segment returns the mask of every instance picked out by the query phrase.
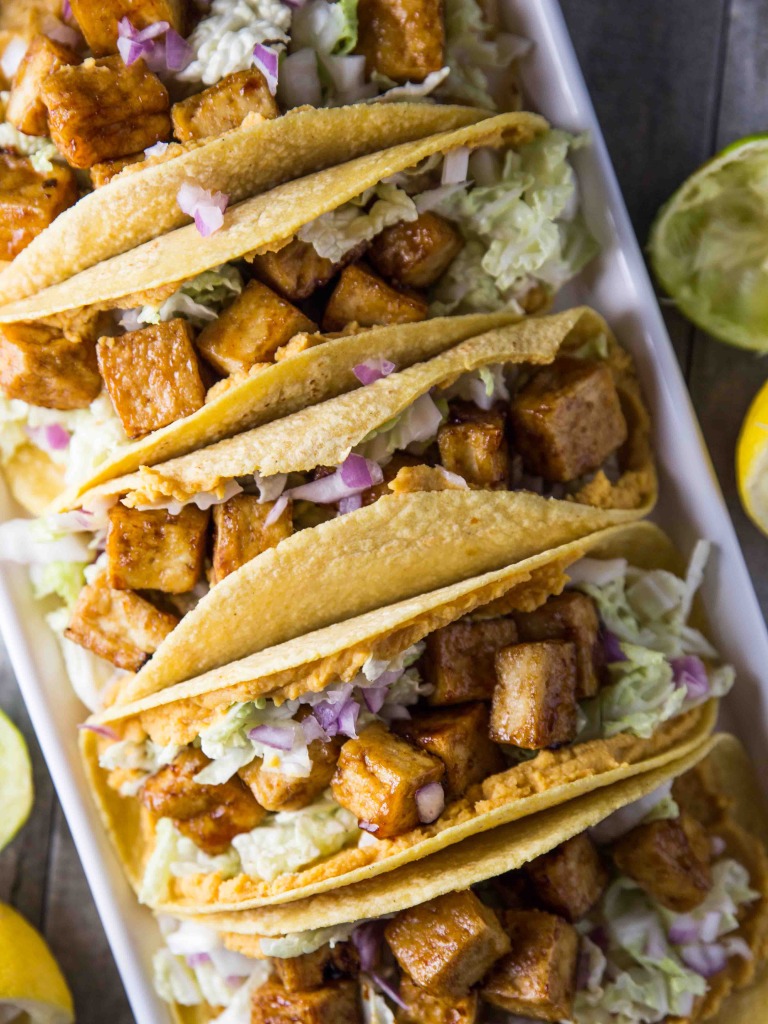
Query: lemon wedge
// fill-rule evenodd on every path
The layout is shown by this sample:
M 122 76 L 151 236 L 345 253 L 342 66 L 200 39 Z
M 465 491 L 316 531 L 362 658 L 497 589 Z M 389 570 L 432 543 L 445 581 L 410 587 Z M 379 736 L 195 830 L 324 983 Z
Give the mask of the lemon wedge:
M 743 507 L 749 516 L 761 531 L 768 536 L 768 380 L 754 399 L 744 419 L 737 444 L 736 455 L 736 475 L 739 492 Z
M 0 1020 L 5 1024 L 13 1022 L 28 1024 L 70 1024 L 74 1019 L 73 1000 L 65 980 L 45 941 L 14 909 L 4 904 L 0 904 Z
M 28 750 L 23 736 L 6 715 L 0 710 L 0 809 L 0 850 L 10 842 L 28 818 L 33 801 L 32 769 Z

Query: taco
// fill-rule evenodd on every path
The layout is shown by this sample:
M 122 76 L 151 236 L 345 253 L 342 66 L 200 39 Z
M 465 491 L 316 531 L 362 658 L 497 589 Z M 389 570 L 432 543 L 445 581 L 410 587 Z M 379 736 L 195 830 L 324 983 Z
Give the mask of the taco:
M 732 686 L 733 670 L 722 664 L 699 628 L 692 602 L 701 577 L 707 547 L 697 546 L 686 575 L 668 539 L 649 523 L 603 531 L 491 572 L 310 634 L 126 706 L 120 704 L 89 720 L 81 735 L 84 763 L 97 802 L 127 873 L 145 903 L 168 910 L 205 913 L 288 902 L 393 870 L 469 837 L 673 761 L 702 742 L 714 726 L 716 700 Z
M 8 89 L 1 102 L 0 135 L 4 152 L 0 168 L 10 228 L 0 235 L 0 259 L 17 259 L 0 279 L 0 302 L 21 298 L 189 221 L 195 210 L 176 198 L 182 185 L 193 185 L 203 203 L 205 228 L 212 228 L 222 203 L 235 203 L 284 181 L 375 150 L 473 121 L 492 109 L 517 109 L 516 64 L 525 43 L 490 26 L 474 0 L 420 1 L 403 20 L 396 3 L 362 4 L 358 15 L 356 0 L 334 3 L 316 0 L 297 8 L 280 0 L 218 0 L 203 13 L 191 0 L 112 0 L 108 5 L 91 0 L 6 0 L 0 13 L 0 89 Z M 490 66 L 498 84 L 492 91 L 485 78 Z
M 573 1024 L 689 1024 L 706 1019 L 725 1024 L 751 1024 L 763 1018 L 768 980 L 768 818 L 748 758 L 733 737 L 719 736 L 672 764 L 544 812 L 530 822 L 507 825 L 381 878 L 283 907 L 182 921 L 161 920 L 166 945 L 154 957 L 156 989 L 173 1007 L 176 1020 L 236 1024 L 330 1020 L 387 1024 L 479 1024 L 486 1021 L 556 1020 Z

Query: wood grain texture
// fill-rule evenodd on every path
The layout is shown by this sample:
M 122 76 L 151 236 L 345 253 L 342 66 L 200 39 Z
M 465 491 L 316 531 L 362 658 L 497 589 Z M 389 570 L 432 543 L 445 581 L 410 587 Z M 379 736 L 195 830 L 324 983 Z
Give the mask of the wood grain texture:
M 638 236 L 644 245 L 655 210 L 704 159 L 731 140 L 768 127 L 768 0 L 642 0 L 561 0 Z M 73 847 L 7 662 L 0 664 L 0 703 L 27 735 L 35 765 L 37 798 L 32 818 L 17 840 L 0 856 L 0 899 L 12 902 L 47 935 L 76 995 L 78 1024 L 129 1024 L 132 1018 Z M 690 326 L 665 302 L 665 317 L 691 388 L 693 399 L 764 609 L 768 611 L 768 544 L 746 519 L 737 500 L 733 470 L 733 452 L 738 427 L 749 401 L 768 374 L 768 363 L 718 344 Z

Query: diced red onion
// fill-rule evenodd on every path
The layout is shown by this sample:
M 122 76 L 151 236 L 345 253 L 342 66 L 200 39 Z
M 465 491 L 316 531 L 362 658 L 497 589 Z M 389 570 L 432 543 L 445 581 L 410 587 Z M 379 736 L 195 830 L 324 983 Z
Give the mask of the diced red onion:
M 380 975 L 374 972 L 370 972 L 370 976 L 372 980 L 381 991 L 398 1006 L 403 1009 L 408 1011 L 408 1007 L 395 988 Z
M 382 482 L 384 473 L 377 464 L 360 456 L 351 454 L 336 472 L 286 491 L 284 496 L 289 496 L 322 504 L 335 504 L 343 499 L 362 492 L 372 486 Z
M 49 424 L 49 425 L 37 427 L 27 427 L 26 432 L 38 447 L 53 451 L 61 451 L 69 447 L 71 435 L 64 427 L 59 424 Z
M 690 699 L 696 700 L 706 697 L 709 693 L 710 685 L 706 667 L 700 658 L 694 655 L 687 655 L 676 658 L 670 659 L 670 664 L 672 668 L 674 681 L 677 686 L 685 686 Z
M 669 941 L 676 945 L 681 945 L 693 943 L 699 938 L 699 934 L 697 924 L 686 915 L 685 918 L 674 923 L 669 930 Z
M 649 928 L 649 932 L 646 941 L 646 956 L 653 960 L 659 960 L 663 959 L 666 953 L 666 942 L 660 924 L 656 923 Z
M 316 740 L 326 741 L 330 738 L 325 731 L 316 717 L 309 715 L 300 722 L 307 744 L 309 744 Z
M 726 851 L 726 842 L 721 836 L 715 835 L 710 838 L 711 849 L 713 857 L 719 857 Z
M 701 944 L 685 945 L 680 949 L 680 954 L 683 961 L 690 969 L 703 976 L 709 978 L 723 970 L 727 962 L 727 956 L 722 946 L 718 944 L 707 945 Z
M 386 687 L 364 687 L 361 691 L 366 704 L 370 712 L 377 715 L 381 710 L 386 700 L 388 691 Z
M 443 165 L 441 180 L 441 185 L 452 185 L 465 182 L 467 177 L 469 155 L 469 151 L 468 147 L 459 147 L 445 154 Z
M 266 81 L 269 91 L 273 97 L 276 94 L 278 82 L 278 53 L 270 47 L 266 46 L 261 43 L 257 43 L 254 47 L 253 54 L 253 61 L 254 65 L 263 75 Z
M 284 58 L 281 70 L 278 88 L 278 99 L 283 107 L 290 109 L 304 105 L 319 107 L 322 103 L 322 88 L 318 69 L 317 56 L 314 50 L 308 47 L 300 49 Z
M 362 495 L 358 494 L 344 498 L 339 501 L 339 513 L 342 515 L 356 511 L 362 507 Z
M 272 508 L 265 519 L 265 526 L 270 526 L 279 519 L 288 505 L 290 499 L 289 495 L 284 493 L 275 502 Z
M 367 460 L 360 455 L 350 454 L 339 469 L 342 481 L 350 488 L 366 490 L 371 487 L 373 482 L 371 469 Z M 374 462 L 370 466 L 376 466 Z
M 416 792 L 415 797 L 419 820 L 423 823 L 427 824 L 436 820 L 444 810 L 445 804 L 445 794 L 441 783 L 433 782 L 419 788 Z
M 389 360 L 381 357 L 375 357 L 364 361 L 353 368 L 353 372 L 357 379 L 364 385 L 368 385 L 391 374 L 396 369 L 396 365 Z
M 187 965 L 193 969 L 195 968 L 211 962 L 211 958 L 209 954 L 205 952 L 200 952 L 196 953 L 188 954 L 185 958 Z
M 369 921 L 356 926 L 351 935 L 351 940 L 358 953 L 361 971 L 367 972 L 373 969 L 379 964 L 380 960 L 383 938 L 383 922 L 375 921 Z
M 360 705 L 355 701 L 350 698 L 342 707 L 338 715 L 338 731 L 343 734 L 351 738 L 357 737 L 356 725 L 360 710 Z
M 378 830 L 379 826 L 367 821 L 362 820 L 358 822 L 359 828 L 371 834 L 375 834 Z
M 150 58 L 155 50 L 154 40 L 165 33 L 171 27 L 167 21 L 158 21 L 141 30 L 136 29 L 127 15 L 118 21 L 118 31 L 117 48 L 126 66 L 130 66 L 141 57 Z
M 622 662 L 628 660 L 621 647 L 619 639 L 613 632 L 604 627 L 601 631 L 602 640 L 605 657 L 608 663 Z
M 220 229 L 224 221 L 224 212 L 228 206 L 229 197 L 221 192 L 212 192 L 190 182 L 185 182 L 179 189 L 177 195 L 177 202 L 182 212 L 192 217 L 201 236 L 208 237 Z
M 295 739 L 294 731 L 291 727 L 266 724 L 262 724 L 252 729 L 248 733 L 249 738 L 279 750 L 288 751 L 292 749 Z
M 182 36 L 170 26 L 165 34 L 165 60 L 168 71 L 177 72 L 184 70 L 191 62 L 195 55 L 194 49 Z
M 119 736 L 115 730 L 107 726 L 91 724 L 89 723 L 81 723 L 76 727 L 80 730 L 89 731 L 105 738 L 113 740 L 119 740 Z
M 82 37 L 76 29 L 66 24 L 53 16 L 49 16 L 44 23 L 44 34 L 51 39 L 73 49 L 77 49 L 80 45 L 82 41 Z
M 748 960 L 753 959 L 754 955 L 752 950 L 744 938 L 738 935 L 725 936 L 721 944 L 725 952 L 727 957 L 738 956 Z

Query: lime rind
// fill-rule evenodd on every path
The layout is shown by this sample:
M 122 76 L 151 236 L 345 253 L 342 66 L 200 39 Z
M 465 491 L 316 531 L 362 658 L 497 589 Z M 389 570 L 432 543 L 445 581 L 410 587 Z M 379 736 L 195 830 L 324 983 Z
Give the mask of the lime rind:
M 22 734 L 5 714 L 0 710 L 0 806 L 2 810 L 0 817 L 0 851 L 11 841 L 28 818 L 32 807 L 34 795 L 31 763 L 27 746 Z

